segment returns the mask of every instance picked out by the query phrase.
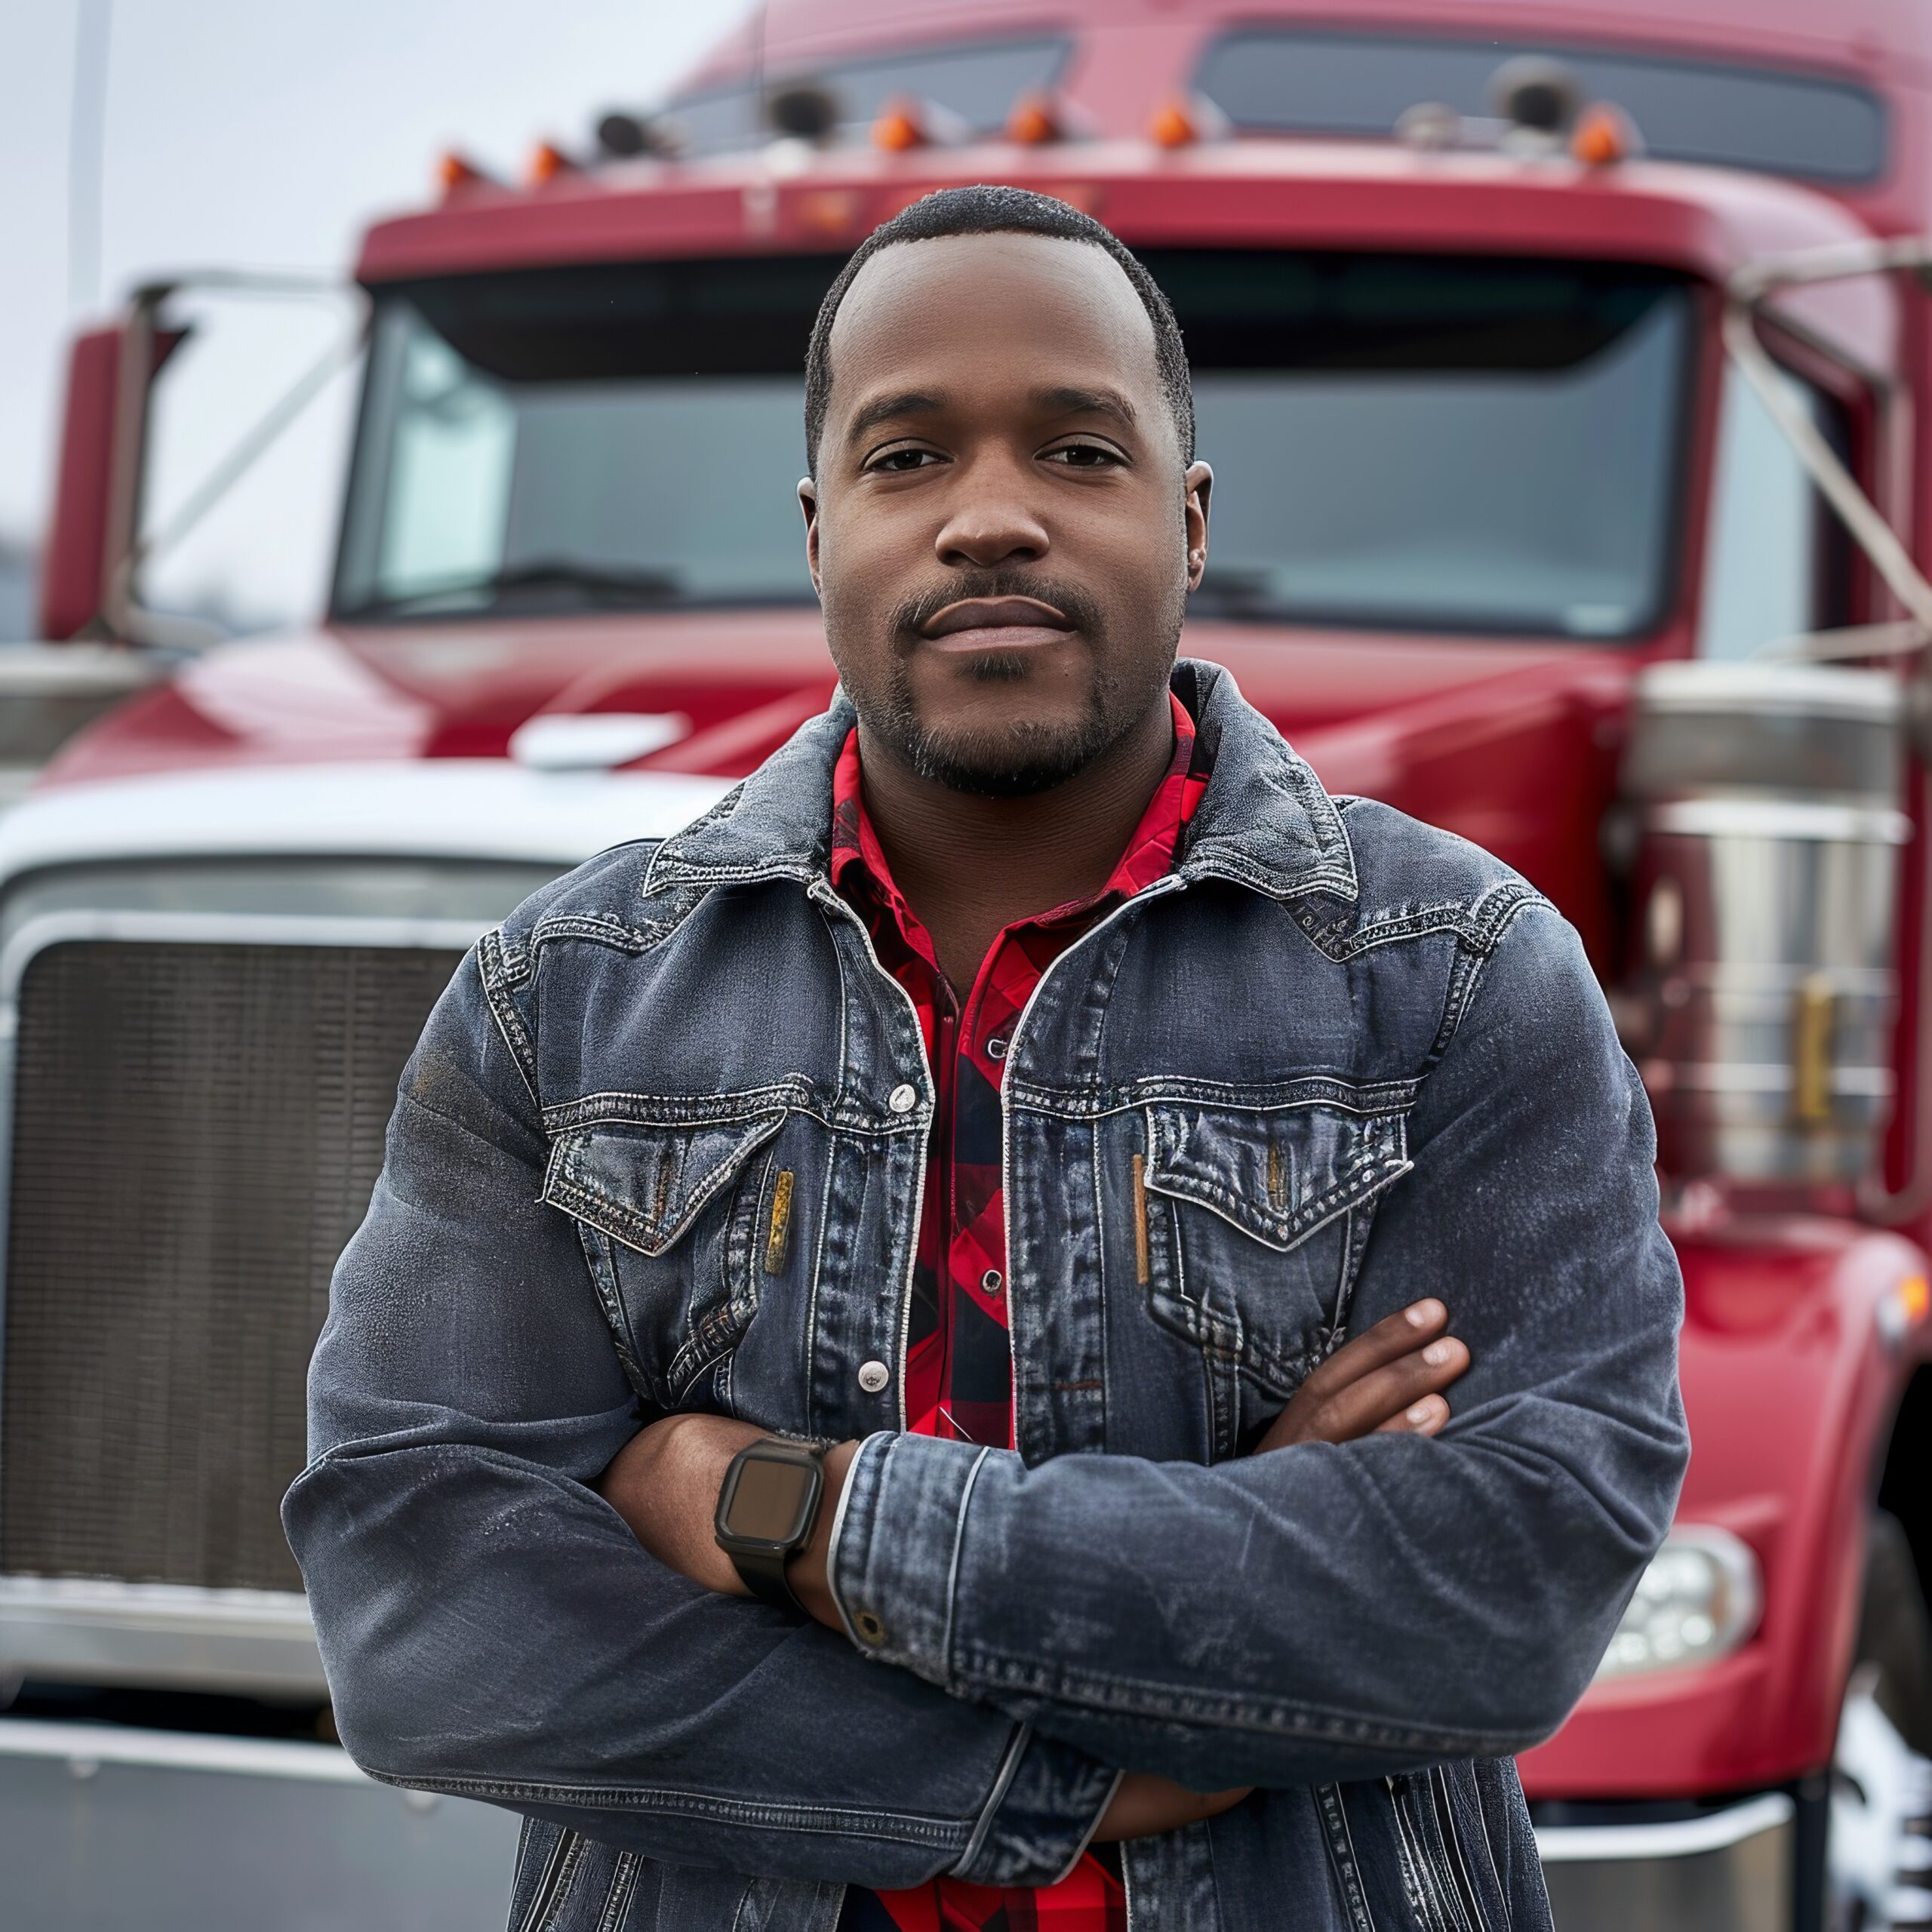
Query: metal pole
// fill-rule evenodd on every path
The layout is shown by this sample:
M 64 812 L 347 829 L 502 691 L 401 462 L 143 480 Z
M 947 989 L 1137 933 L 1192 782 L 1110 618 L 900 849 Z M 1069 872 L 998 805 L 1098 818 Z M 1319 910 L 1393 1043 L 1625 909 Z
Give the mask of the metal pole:
M 106 100 L 111 42 L 112 0 L 77 0 L 67 171 L 67 238 L 68 294 L 70 309 L 91 307 L 100 299 Z

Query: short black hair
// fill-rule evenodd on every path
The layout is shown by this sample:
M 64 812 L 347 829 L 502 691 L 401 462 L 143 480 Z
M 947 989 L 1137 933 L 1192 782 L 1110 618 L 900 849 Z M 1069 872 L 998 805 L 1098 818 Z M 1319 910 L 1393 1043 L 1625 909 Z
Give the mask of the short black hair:
M 1152 324 L 1158 371 L 1174 422 L 1184 464 L 1193 460 L 1195 430 L 1191 375 L 1181 334 L 1168 300 L 1143 263 L 1103 225 L 1069 203 L 1044 194 L 1011 186 L 983 183 L 940 189 L 912 204 L 871 232 L 847 262 L 822 301 L 810 337 L 806 358 L 804 423 L 807 460 L 814 476 L 832 386 L 829 340 L 841 301 L 860 269 L 881 249 L 898 244 L 965 235 L 1016 233 L 1039 235 L 1100 248 L 1119 264 Z

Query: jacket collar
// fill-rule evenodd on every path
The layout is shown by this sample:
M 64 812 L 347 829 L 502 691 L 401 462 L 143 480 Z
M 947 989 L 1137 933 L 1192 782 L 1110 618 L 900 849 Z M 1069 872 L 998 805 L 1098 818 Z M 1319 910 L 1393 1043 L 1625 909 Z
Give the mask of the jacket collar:
M 1212 761 L 1210 777 L 1194 816 L 1178 872 L 1186 880 L 1220 877 L 1279 899 L 1318 891 L 1352 902 L 1358 894 L 1353 857 L 1338 810 L 1311 768 L 1294 754 L 1271 723 L 1245 701 L 1226 668 L 1184 658 L 1175 666 L 1174 688 L 1193 715 Z M 808 885 L 828 879 L 832 773 L 857 714 L 841 691 L 826 712 L 807 721 L 783 746 L 713 808 L 660 845 L 645 874 L 644 893 L 791 877 Z

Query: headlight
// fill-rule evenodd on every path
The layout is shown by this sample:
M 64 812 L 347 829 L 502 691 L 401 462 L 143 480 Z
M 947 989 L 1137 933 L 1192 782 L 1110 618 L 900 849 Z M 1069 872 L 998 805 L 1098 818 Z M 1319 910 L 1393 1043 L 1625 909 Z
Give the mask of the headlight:
M 1714 1661 L 1736 1649 L 1755 1630 L 1761 1608 L 1761 1580 L 1758 1561 L 1749 1546 L 1730 1532 L 1708 1526 L 1674 1528 L 1646 1570 L 1595 1673 L 1597 1681 Z

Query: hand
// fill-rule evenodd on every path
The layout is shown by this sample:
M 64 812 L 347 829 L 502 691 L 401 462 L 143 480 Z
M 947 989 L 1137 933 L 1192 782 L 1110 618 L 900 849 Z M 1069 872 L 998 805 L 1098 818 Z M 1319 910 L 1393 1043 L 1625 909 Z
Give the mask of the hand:
M 1441 1302 L 1429 1297 L 1399 1311 L 1339 1348 L 1309 1375 L 1256 1446 L 1257 1454 L 1309 1441 L 1346 1443 L 1378 1432 L 1432 1435 L 1446 1423 L 1451 1411 L 1441 1392 L 1467 1370 L 1470 1358 L 1466 1345 L 1446 1333 L 1448 1313 Z
M 644 1547 L 662 1563 L 709 1589 L 726 1595 L 749 1596 L 730 1557 L 718 1546 L 714 1533 L 716 1506 L 726 1471 L 739 1451 L 770 1432 L 730 1417 L 694 1413 L 669 1416 L 647 1426 L 622 1448 L 593 1487 L 617 1510 Z M 824 1457 L 825 1485 L 811 1538 L 787 1565 L 787 1580 L 811 1615 L 833 1629 L 842 1629 L 826 1574 L 831 1528 L 857 1441 L 838 1444 Z
M 1158 1774 L 1130 1771 L 1122 1777 L 1094 1835 L 1094 1842 L 1121 1841 L 1177 1829 L 1232 1808 L 1249 1795 L 1251 1787 L 1241 1787 L 1209 1795 L 1195 1792 Z

